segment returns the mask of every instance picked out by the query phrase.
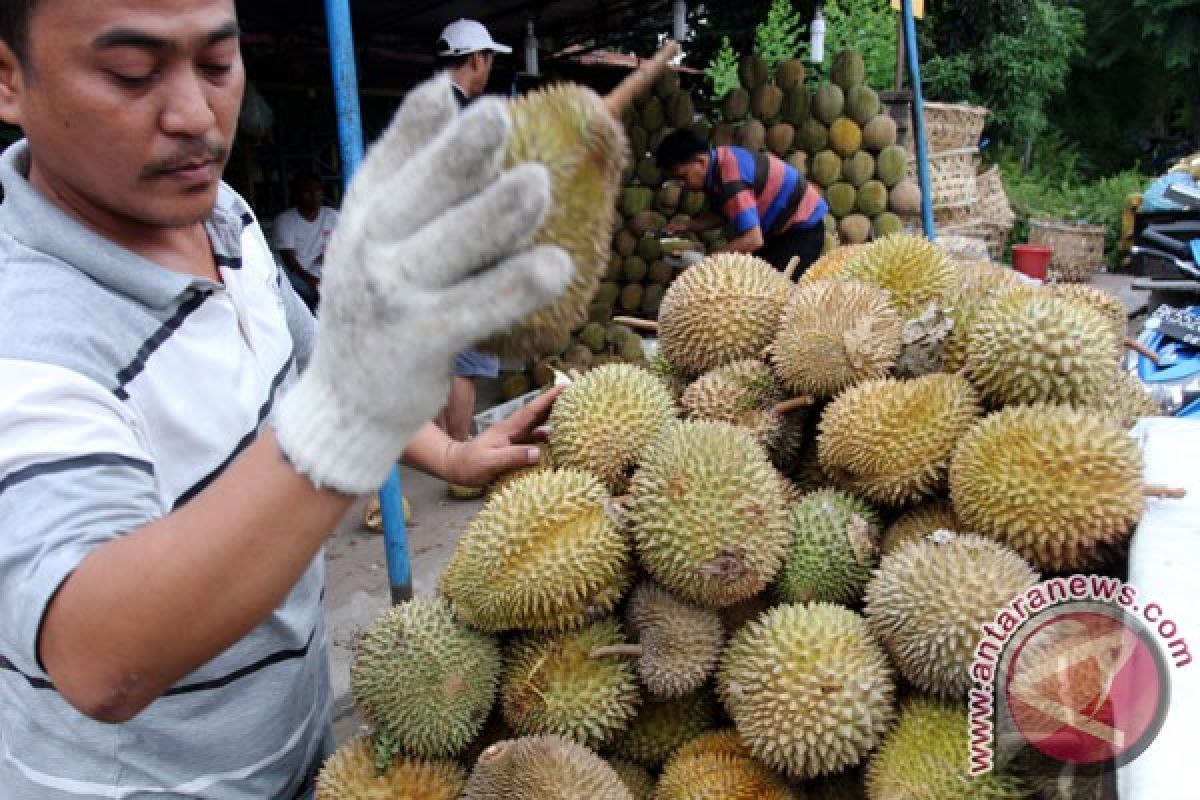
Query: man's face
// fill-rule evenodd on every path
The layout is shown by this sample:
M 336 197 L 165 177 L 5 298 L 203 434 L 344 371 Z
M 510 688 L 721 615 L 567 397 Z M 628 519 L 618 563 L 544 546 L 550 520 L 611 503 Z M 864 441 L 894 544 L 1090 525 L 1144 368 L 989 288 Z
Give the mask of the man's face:
M 699 191 L 704 189 L 707 175 L 709 159 L 706 154 L 700 154 L 685 162 L 671 169 L 672 176 L 682 184 L 685 189 Z
M 472 54 L 471 59 L 474 64 L 472 93 L 476 96 L 482 94 L 487 85 L 494 62 L 494 54 L 489 51 L 483 51 Z
M 53 201 L 96 226 L 186 227 L 209 216 L 235 131 L 245 80 L 233 0 L 41 0 L 30 21 L 27 62 L 23 71 L 8 48 L 0 44 L 0 118 L 22 127 L 34 154 L 30 181 Z

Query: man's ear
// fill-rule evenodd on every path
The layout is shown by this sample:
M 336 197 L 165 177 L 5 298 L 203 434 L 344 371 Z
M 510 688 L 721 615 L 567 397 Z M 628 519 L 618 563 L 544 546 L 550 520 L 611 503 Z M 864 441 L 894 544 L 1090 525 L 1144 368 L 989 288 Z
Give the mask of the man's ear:
M 19 61 L 9 45 L 5 41 L 0 41 L 0 120 L 15 125 L 21 125 L 21 103 L 26 81 L 26 77 Z

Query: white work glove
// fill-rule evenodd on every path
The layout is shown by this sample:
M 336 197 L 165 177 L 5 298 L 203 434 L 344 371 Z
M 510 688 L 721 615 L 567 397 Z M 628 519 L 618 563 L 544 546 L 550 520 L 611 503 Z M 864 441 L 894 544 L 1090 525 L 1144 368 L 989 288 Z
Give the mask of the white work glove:
M 360 495 L 380 487 L 411 436 L 446 403 L 454 354 L 509 327 L 553 301 L 566 289 L 573 271 L 569 256 L 560 248 L 531 245 L 532 235 L 543 220 L 550 198 L 549 176 L 542 165 L 524 164 L 502 173 L 501 169 L 512 124 L 504 101 L 484 98 L 459 113 L 448 78 L 440 76 L 411 91 L 382 139 L 372 147 L 349 190 L 326 256 L 317 339 L 311 363 L 293 390 L 283 399 L 274 423 L 279 447 L 295 468 L 319 487 Z

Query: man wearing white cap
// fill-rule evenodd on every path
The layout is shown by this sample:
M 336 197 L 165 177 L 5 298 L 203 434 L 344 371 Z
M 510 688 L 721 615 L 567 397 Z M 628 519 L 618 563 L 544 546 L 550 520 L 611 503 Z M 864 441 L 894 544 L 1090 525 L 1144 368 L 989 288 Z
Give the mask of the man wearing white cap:
M 464 106 L 483 93 L 488 82 L 496 53 L 511 54 L 511 48 L 494 41 L 486 27 L 476 20 L 460 19 L 444 27 L 438 41 L 437 50 L 439 68 L 449 74 L 459 106 Z M 474 378 L 496 378 L 499 373 L 499 361 L 495 356 L 468 349 L 455 356 L 454 375 L 446 405 L 438 418 L 438 423 L 453 440 L 466 441 L 470 436 L 477 394 Z M 463 498 L 477 496 L 483 491 L 450 485 L 451 496 Z

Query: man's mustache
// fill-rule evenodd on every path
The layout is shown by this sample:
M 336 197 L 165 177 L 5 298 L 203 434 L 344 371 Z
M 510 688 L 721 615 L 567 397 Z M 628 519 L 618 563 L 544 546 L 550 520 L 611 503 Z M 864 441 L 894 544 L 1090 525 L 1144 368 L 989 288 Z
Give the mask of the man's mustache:
M 213 161 L 219 163 L 224 163 L 229 153 L 229 147 L 222 143 L 200 139 L 190 142 L 170 156 L 156 160 L 145 166 L 141 173 L 141 178 L 150 178 L 175 171 L 189 164 L 205 161 Z

